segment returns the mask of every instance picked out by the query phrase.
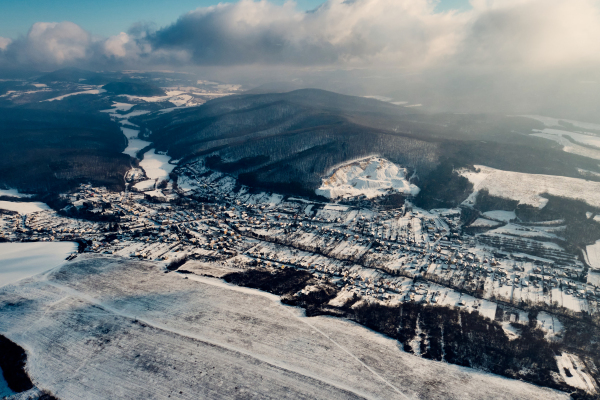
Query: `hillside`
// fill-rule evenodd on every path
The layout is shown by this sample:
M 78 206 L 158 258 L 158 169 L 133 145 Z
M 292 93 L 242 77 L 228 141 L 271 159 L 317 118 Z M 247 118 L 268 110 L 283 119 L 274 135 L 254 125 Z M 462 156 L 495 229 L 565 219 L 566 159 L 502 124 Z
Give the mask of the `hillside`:
M 84 182 L 90 182 L 118 189 L 123 186 L 123 176 L 130 166 L 129 157 L 121 153 L 126 144 L 118 125 L 110 120 L 107 116 L 94 113 L 79 113 L 51 110 L 14 108 L 0 110 L 0 139 L 3 143 L 0 147 L 0 184 L 32 192 L 62 191 Z
M 122 95 L 145 96 L 164 96 L 166 91 L 154 85 L 146 83 L 132 82 L 111 82 L 101 87 L 108 93 L 115 95 Z
M 212 100 L 200 106 L 141 116 L 131 120 L 153 133 L 149 137 L 159 150 L 167 151 L 170 156 L 185 162 L 205 159 L 209 168 L 236 175 L 242 183 L 267 189 L 310 195 L 321 184 L 321 180 L 333 166 L 371 155 L 377 155 L 410 170 L 411 176 L 416 172 L 412 182 L 424 189 L 417 199 L 418 204 L 427 207 L 456 206 L 466 198 L 471 190 L 468 181 L 454 173 L 455 169 L 481 164 L 500 169 L 528 173 L 539 173 L 581 178 L 580 170 L 598 170 L 595 160 L 563 152 L 555 143 L 532 136 L 533 131 L 544 126 L 539 122 L 528 118 L 482 115 L 429 114 L 377 100 L 343 95 L 315 89 L 304 89 L 285 93 L 235 95 Z

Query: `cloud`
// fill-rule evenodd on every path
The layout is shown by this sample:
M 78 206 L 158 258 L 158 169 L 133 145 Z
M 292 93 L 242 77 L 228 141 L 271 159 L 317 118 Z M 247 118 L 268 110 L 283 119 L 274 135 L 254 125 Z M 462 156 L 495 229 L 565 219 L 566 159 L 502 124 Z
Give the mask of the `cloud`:
M 155 49 L 174 49 L 187 52 L 190 56 L 190 62 L 200 65 L 243 65 L 247 64 L 316 65 L 365 65 L 374 61 L 407 65 L 417 65 L 442 58 L 456 48 L 460 27 L 465 21 L 463 15 L 434 13 L 435 3 L 427 0 L 331 0 L 311 12 L 299 12 L 291 1 L 279 6 L 266 1 L 241 0 L 237 3 L 222 4 L 189 12 L 173 24 L 157 31 L 147 38 Z
M 5 61 L 16 63 L 52 66 L 87 63 L 94 65 L 98 63 L 134 66 L 140 64 L 215 66 L 274 65 L 286 66 L 379 67 L 409 68 L 414 70 L 455 66 L 544 68 L 600 62 L 600 8 L 597 0 L 472 0 L 472 9 L 464 12 L 436 12 L 436 0 L 329 0 L 315 10 L 305 12 L 298 10 L 294 1 L 278 5 L 266 0 L 241 0 L 197 9 L 183 15 L 171 25 L 160 29 L 139 24 L 124 32 L 106 39 L 96 38 L 74 23 L 68 22 L 55 23 L 41 22 L 34 24 L 26 36 L 15 40 L 0 39 Z
M 16 40 L 8 48 L 9 51 L 14 51 L 16 59 L 21 63 L 40 64 L 48 63 L 51 64 L 62 64 L 74 62 L 85 59 L 89 55 L 88 50 L 91 39 L 89 34 L 79 26 L 71 22 L 52 23 L 42 22 L 38 22 L 33 25 L 25 38 Z
M 472 2 L 474 6 L 465 36 L 455 56 L 466 64 L 512 66 L 544 69 L 600 61 L 600 10 L 598 0 L 498 0 L 490 1 L 478 0 Z
M 247 65 L 251 64 L 313 66 L 391 66 L 405 68 L 433 68 L 449 65 L 470 65 L 488 67 L 508 66 L 530 68 L 558 67 L 580 63 L 600 63 L 600 8 L 597 0 L 472 0 L 472 11 L 436 13 L 434 0 L 330 0 L 311 12 L 299 12 L 292 1 L 279 6 L 266 1 L 242 0 L 238 2 L 199 9 L 185 14 L 173 24 L 148 35 L 147 40 L 154 50 L 184 52 L 189 62 L 196 65 Z
M 0 37 L 0 50 L 4 51 L 12 41 L 12 40 L 8 38 Z
M 212 79 L 232 79 L 255 83 L 301 78 L 305 84 L 355 94 L 377 94 L 391 96 L 443 110 L 452 109 L 497 111 L 509 105 L 522 110 L 533 104 L 553 102 L 552 111 L 564 106 L 591 110 L 600 105 L 596 88 L 580 82 L 600 81 L 600 0 L 471 0 L 471 10 L 436 12 L 437 0 L 329 0 L 313 11 L 303 12 L 291 0 L 281 5 L 265 0 L 241 0 L 190 11 L 168 26 L 159 28 L 151 24 L 136 24 L 127 31 L 108 38 L 95 37 L 72 22 L 40 22 L 33 25 L 27 35 L 13 40 L 0 38 L 0 67 L 27 67 L 47 70 L 67 66 L 96 69 L 114 69 L 187 68 L 213 74 Z
M 119 35 L 113 36 L 109 38 L 103 43 L 104 53 L 106 56 L 111 57 L 124 58 L 127 54 L 126 45 L 130 42 L 130 38 L 128 34 L 122 31 Z

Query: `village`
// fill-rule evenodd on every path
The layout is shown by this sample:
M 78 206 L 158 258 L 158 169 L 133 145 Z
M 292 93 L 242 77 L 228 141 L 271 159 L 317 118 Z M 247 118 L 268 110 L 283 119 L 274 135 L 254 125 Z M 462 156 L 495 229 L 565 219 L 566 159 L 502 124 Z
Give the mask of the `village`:
M 240 269 L 256 268 L 271 269 L 295 268 L 310 271 L 319 279 L 339 285 L 341 294 L 332 303 L 343 301 L 344 296 L 358 296 L 370 301 L 388 303 L 415 302 L 466 308 L 492 319 L 502 319 L 507 325 L 511 322 L 527 323 L 527 309 L 535 306 L 545 310 L 538 319 L 550 336 L 560 335 L 560 325 L 552 313 L 572 316 L 597 313 L 600 289 L 585 280 L 585 266 L 574 256 L 551 246 L 546 249 L 543 242 L 532 245 L 530 239 L 500 235 L 475 235 L 465 233 L 460 220 L 460 209 L 424 211 L 415 207 L 408 201 L 399 208 L 359 207 L 266 193 L 228 193 L 220 200 L 214 185 L 198 184 L 195 190 L 178 197 L 168 190 L 159 198 L 142 192 L 112 193 L 103 188 L 81 185 L 77 191 L 62 196 L 67 205 L 61 213 L 47 210 L 23 215 L 6 211 L 0 217 L 0 241 L 77 241 L 81 252 L 159 261 L 169 270 L 185 271 L 185 261 L 196 260 L 221 264 Z M 493 245 L 511 241 L 512 252 L 506 252 L 506 246 Z M 85 215 L 86 219 L 70 216 Z M 77 258 L 77 252 L 67 258 Z M 200 201 L 209 198 L 217 201 Z

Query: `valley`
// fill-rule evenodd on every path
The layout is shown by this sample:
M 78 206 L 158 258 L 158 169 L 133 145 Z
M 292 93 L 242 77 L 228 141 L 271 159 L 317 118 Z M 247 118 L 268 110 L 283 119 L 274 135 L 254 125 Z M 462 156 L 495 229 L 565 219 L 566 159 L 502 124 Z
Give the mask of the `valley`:
M 235 85 L 180 80 L 180 85 L 110 84 L 102 74 L 76 79 L 94 79 L 94 85 L 39 78 L 40 93 L 6 92 L 0 114 L 8 122 L 0 131 L 12 146 L 0 179 L 0 246 L 31 246 L 33 263 L 46 245 L 60 244 L 59 261 L 45 260 L 39 270 L 0 285 L 0 334 L 25 348 L 33 398 L 47 391 L 59 399 L 80 398 L 104 398 L 106 381 L 115 380 L 113 389 L 126 397 L 149 397 L 144 381 L 162 388 L 157 397 L 195 398 L 195 394 L 253 398 L 490 398 L 563 398 L 590 399 L 600 394 L 600 346 L 591 338 L 600 333 L 600 269 L 597 246 L 600 242 L 599 165 L 592 153 L 571 151 L 543 134 L 566 140 L 568 136 L 591 151 L 597 137 L 595 127 L 539 117 L 432 115 L 395 104 L 310 89 L 278 94 L 245 94 Z M 43 118 L 55 121 L 56 138 L 39 140 Z M 42 148 L 45 159 L 32 169 L 26 161 Z M 442 382 L 423 378 L 433 371 L 443 377 Z M 241 375 L 234 385 L 225 378 L 234 371 Z M 31 115 L 37 117 L 21 127 L 17 122 Z M 81 355 L 52 349 L 77 348 Z M 90 129 L 77 130 L 87 120 Z

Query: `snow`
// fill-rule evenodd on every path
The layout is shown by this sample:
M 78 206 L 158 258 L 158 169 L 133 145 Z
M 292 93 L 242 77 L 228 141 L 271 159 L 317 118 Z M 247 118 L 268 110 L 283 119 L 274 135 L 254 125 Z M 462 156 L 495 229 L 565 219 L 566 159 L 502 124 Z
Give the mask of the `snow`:
M 76 95 L 85 94 L 99 94 L 104 93 L 107 91 L 103 89 L 92 89 L 90 90 L 89 90 L 78 92 L 67 94 L 50 99 L 44 100 L 42 101 L 55 101 L 64 99 L 64 98 Z
M 151 144 L 151 142 L 135 138 L 128 138 L 128 144 L 126 148 L 127 149 L 124 149 L 123 153 L 129 155 L 134 158 L 136 157 L 138 152 Z
M 148 180 L 140 181 L 133 186 L 136 190 L 141 191 L 146 191 L 153 190 L 157 181 L 150 179 Z
M 556 357 L 560 373 L 567 384 L 573 387 L 592 392 L 592 393 L 596 392 L 594 383 L 588 373 L 582 372 L 582 368 L 584 365 L 578 357 L 572 354 L 566 353 L 562 353 L 561 356 Z M 568 377 L 564 369 L 568 369 L 572 376 Z
M 571 124 L 584 129 L 596 130 L 600 130 L 600 124 L 590 123 L 567 119 L 560 119 L 551 117 L 536 115 L 522 115 L 522 117 L 532 118 L 539 121 L 543 123 L 548 127 L 559 126 L 559 121 L 564 121 Z
M 473 222 L 470 226 L 471 227 L 495 227 L 501 224 L 500 223 L 495 221 L 494 221 L 483 218 L 479 218 Z
M 134 107 L 134 104 L 115 102 L 113 100 L 112 108 L 108 110 L 103 110 L 100 112 L 106 112 L 113 113 L 117 111 L 127 111 L 133 107 Z
M 387 193 L 390 188 L 404 194 L 416 195 L 419 191 L 418 187 L 409 183 L 406 177 L 407 170 L 400 167 L 383 158 L 375 157 L 369 157 L 361 160 L 354 161 L 338 167 L 334 171 L 329 177 L 323 180 L 321 187 L 316 190 L 316 194 L 332 199 L 344 196 L 349 196 L 353 197 L 363 195 L 370 198 Z
M 32 242 L 28 243 L 0 243 L 0 286 L 7 285 L 56 267 L 64 263 L 67 255 L 77 250 L 77 244 L 72 242 Z
M 194 101 L 192 96 L 182 91 L 178 90 L 174 90 L 170 91 L 167 91 L 165 96 L 151 96 L 147 97 L 139 96 L 126 95 L 128 100 L 151 102 L 170 102 L 177 107 L 188 106 L 193 106 L 198 104 Z
M 586 251 L 591 268 L 595 270 L 600 270 L 600 240 L 598 240 L 595 244 L 587 246 Z
M 478 191 L 486 189 L 491 195 L 516 200 L 523 204 L 531 205 L 542 209 L 549 201 L 540 195 L 546 193 L 556 196 L 582 200 L 595 207 L 600 207 L 600 196 L 596 195 L 600 192 L 600 183 L 582 179 L 559 176 L 520 173 L 500 170 L 476 164 L 477 172 L 469 170 L 459 170 L 459 174 L 467 178 L 474 186 L 474 191 L 465 202 L 474 204 Z
M 21 214 L 28 214 L 37 212 L 41 211 L 50 210 L 50 209 L 45 203 L 37 202 L 18 202 L 4 201 L 0 201 L 0 209 L 10 210 L 11 211 L 15 211 Z
M 494 210 L 496 211 L 492 211 L 484 212 L 483 214 L 484 216 L 493 220 L 496 220 L 504 222 L 508 222 L 512 220 L 516 219 L 516 215 L 514 211 L 510 211 Z
M 588 274 L 587 279 L 587 283 L 595 286 L 600 287 L 600 272 L 594 271 L 589 271 Z
M 547 128 L 537 132 L 540 132 L 549 135 L 562 136 L 560 137 L 569 136 L 575 141 L 589 146 L 593 146 L 599 148 L 600 148 L 600 137 L 592 134 L 585 134 L 567 131 L 562 130 L 552 129 Z
M 360 398 L 377 399 L 438 398 L 470 399 L 495 398 L 500 392 L 503 398 L 568 399 L 567 394 L 459 366 L 423 359 L 401 351 L 397 342 L 347 320 L 323 316 L 306 318 L 301 309 L 282 305 L 277 297 L 251 289 L 236 287 L 213 278 L 184 279 L 177 273 L 164 274 L 162 268 L 155 263 L 124 260 L 116 257 L 85 256 L 40 279 L 0 289 L 0 303 L 22 299 L 15 306 L 7 309 L 0 321 L 0 332 L 28 350 L 28 371 L 36 383 L 61 399 L 148 398 L 318 398 L 337 399 Z
M 592 149 L 574 143 L 565 138 L 561 135 L 554 135 L 546 133 L 535 133 L 530 136 L 534 136 L 554 141 L 558 143 L 563 146 L 563 151 L 570 153 L 597 160 L 600 160 L 600 150 Z
M 2 374 L 2 370 L 0 368 L 0 398 L 4 398 L 12 395 L 15 394 L 8 386 L 8 384 L 4 378 Z
M 372 99 L 378 100 L 384 102 L 390 102 L 394 99 L 389 97 L 377 95 L 371 95 L 362 97 Z
M 520 335 L 520 331 L 515 327 L 508 321 L 505 321 L 501 323 L 503 329 L 509 339 L 512 340 L 517 339 Z
M 2 398 L 10 396 L 14 394 L 15 394 L 8 386 L 8 385 L 2 373 L 2 371 L 0 368 L 0 398 Z
M 589 176 L 600 177 L 600 173 L 598 172 L 577 168 L 579 173 L 583 176 Z
M 154 151 L 150 151 L 144 154 L 144 159 L 140 163 L 140 165 L 144 170 L 149 179 L 161 179 L 168 180 L 170 172 L 174 169 L 175 165 L 169 164 L 170 157 L 162 154 L 158 154 Z
M 4 196 L 22 198 L 27 198 L 33 196 L 28 194 L 24 194 L 20 192 L 16 189 L 0 189 L 0 196 Z
M 562 324 L 557 317 L 544 311 L 540 311 L 537 316 L 538 324 L 539 327 L 544 330 L 548 333 L 545 337 L 551 337 L 561 333 L 563 329 L 563 325 Z

